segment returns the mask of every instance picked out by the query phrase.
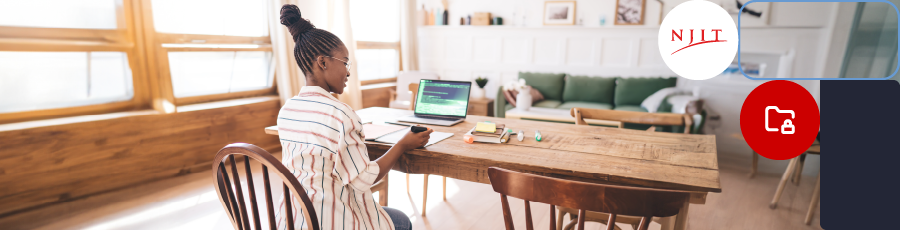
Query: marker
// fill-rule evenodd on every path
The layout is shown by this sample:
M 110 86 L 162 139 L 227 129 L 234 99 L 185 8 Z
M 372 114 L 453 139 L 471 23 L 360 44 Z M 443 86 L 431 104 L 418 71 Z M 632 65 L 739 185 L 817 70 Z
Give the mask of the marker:
M 539 142 L 543 139 L 542 138 L 540 131 L 536 130 L 535 133 L 535 140 Z
M 428 128 L 421 126 L 412 126 L 411 128 L 411 132 L 416 133 L 418 133 L 428 130 Z

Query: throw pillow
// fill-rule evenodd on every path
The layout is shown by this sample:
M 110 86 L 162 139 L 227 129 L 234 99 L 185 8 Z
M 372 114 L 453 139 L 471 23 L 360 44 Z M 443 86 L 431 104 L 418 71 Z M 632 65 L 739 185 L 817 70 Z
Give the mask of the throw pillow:
M 616 77 L 599 77 L 577 76 L 569 75 L 566 77 L 562 101 L 568 102 L 572 101 L 583 102 L 591 102 L 612 104 L 614 95 Z
M 676 86 L 677 78 L 673 77 L 669 78 L 647 78 L 631 77 L 629 78 L 619 78 L 617 81 L 614 96 L 614 101 L 615 107 L 630 105 L 634 106 L 638 106 L 648 97 L 659 90 L 664 88 Z
M 548 100 L 562 100 L 563 90 L 565 82 L 564 80 L 565 74 L 540 73 L 524 72 L 518 73 L 519 79 L 524 79 L 527 85 L 531 86 L 541 92 L 542 95 Z

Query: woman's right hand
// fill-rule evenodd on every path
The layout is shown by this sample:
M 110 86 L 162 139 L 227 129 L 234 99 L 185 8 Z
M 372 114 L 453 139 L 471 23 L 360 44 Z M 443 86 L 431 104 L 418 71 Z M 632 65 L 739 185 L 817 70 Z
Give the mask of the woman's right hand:
M 410 131 L 407 132 L 402 139 L 400 139 L 396 145 L 400 146 L 406 150 L 410 150 L 422 147 L 429 142 L 430 135 L 434 130 L 430 128 L 426 129 L 428 130 L 417 133 L 414 133 Z

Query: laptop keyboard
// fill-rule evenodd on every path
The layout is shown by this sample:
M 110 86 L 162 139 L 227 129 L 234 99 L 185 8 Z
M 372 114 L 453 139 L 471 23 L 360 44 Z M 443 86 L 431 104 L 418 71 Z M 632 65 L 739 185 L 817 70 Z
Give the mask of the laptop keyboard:
M 442 120 L 453 121 L 460 120 L 457 118 L 451 118 L 438 116 L 422 115 L 417 115 L 416 117 L 431 119 Z

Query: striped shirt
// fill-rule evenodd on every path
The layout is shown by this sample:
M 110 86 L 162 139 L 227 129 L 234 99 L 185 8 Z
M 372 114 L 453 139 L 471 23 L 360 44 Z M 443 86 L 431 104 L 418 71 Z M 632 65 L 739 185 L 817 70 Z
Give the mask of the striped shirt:
M 369 159 L 362 130 L 362 124 L 355 111 L 318 86 L 306 86 L 301 88 L 300 93 L 286 102 L 279 112 L 277 123 L 283 154 L 282 162 L 300 182 L 313 204 L 319 222 L 320 229 L 373 230 L 393 230 L 394 226 L 388 215 L 373 198 L 370 188 L 374 183 L 380 170 L 379 165 Z M 283 217 L 284 203 L 282 199 L 276 218 L 278 229 L 286 229 L 286 218 L 293 218 L 296 229 L 306 228 L 306 224 L 302 214 L 299 210 L 300 203 L 292 197 L 293 217 Z

